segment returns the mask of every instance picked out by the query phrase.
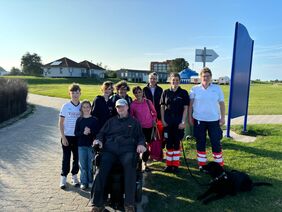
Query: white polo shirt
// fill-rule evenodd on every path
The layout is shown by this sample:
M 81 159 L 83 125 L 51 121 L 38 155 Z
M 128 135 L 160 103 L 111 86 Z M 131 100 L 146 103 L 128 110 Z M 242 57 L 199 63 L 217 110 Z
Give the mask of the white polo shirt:
M 219 120 L 221 116 L 219 102 L 223 102 L 224 100 L 224 95 L 220 86 L 214 84 L 210 84 L 206 89 L 200 84 L 201 85 L 197 85 L 193 86 L 190 92 L 190 99 L 193 99 L 193 118 L 198 120 L 201 121 L 215 121 Z
M 79 116 L 80 118 L 80 110 L 81 104 L 75 105 L 72 102 L 68 102 L 63 105 L 60 111 L 60 116 L 65 118 L 64 121 L 64 135 L 69 136 L 75 136 L 74 133 L 76 121 Z

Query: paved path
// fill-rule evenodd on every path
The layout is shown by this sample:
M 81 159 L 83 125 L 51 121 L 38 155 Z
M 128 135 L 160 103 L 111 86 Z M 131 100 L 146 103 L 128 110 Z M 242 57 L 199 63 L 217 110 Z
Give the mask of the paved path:
M 45 97 L 37 95 L 29 95 L 29 102 L 37 105 L 34 114 L 25 119 L 23 119 L 10 126 L 0 129 L 0 207 L 0 211 L 80 211 L 90 211 L 91 208 L 88 205 L 89 192 L 84 192 L 77 188 L 73 188 L 70 184 L 65 192 L 58 187 L 59 183 L 61 163 L 61 149 L 59 141 L 59 131 L 57 126 L 59 110 L 62 104 L 68 100 L 64 99 Z M 70 182 L 70 175 L 68 178 Z
M 89 202 L 89 191 L 82 191 L 69 185 L 66 191 L 59 189 L 58 185 L 60 176 L 61 160 L 61 149 L 59 141 L 59 131 L 57 126 L 59 110 L 62 104 L 69 100 L 58 98 L 54 98 L 30 94 L 29 97 L 29 102 L 37 105 L 34 114 L 25 119 L 23 119 L 10 126 L 0 129 L 0 211 L 90 211 Z M 249 123 L 271 123 L 282 123 L 282 116 L 253 116 L 249 116 Z M 70 175 L 68 179 L 70 182 Z

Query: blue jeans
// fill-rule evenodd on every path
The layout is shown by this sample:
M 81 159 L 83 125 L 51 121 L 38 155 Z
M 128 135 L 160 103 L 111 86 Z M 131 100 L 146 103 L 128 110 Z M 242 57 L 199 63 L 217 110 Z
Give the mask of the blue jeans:
M 80 180 L 81 184 L 86 185 L 90 184 L 88 183 L 93 183 L 93 173 L 92 160 L 94 156 L 93 150 L 92 147 L 84 146 L 80 146 L 78 147 L 79 159 L 79 166 L 81 174 L 80 175 Z

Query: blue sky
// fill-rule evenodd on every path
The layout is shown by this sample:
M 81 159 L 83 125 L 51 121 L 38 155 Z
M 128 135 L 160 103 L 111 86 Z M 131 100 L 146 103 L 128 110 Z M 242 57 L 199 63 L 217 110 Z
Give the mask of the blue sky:
M 162 61 L 182 57 L 190 63 L 190 68 L 200 71 L 202 63 L 195 62 L 195 49 L 205 47 L 215 50 L 219 56 L 214 62 L 206 64 L 213 72 L 215 78 L 221 76 L 230 76 L 231 70 L 235 23 L 239 22 L 246 26 L 255 43 L 253 60 L 252 79 L 281 79 L 282 57 L 282 1 L 276 0 L 263 1 L 259 0 L 233 0 L 215 0 L 211 1 L 197 0 L 75 0 L 0 0 L 0 66 L 9 71 L 12 66 L 20 67 L 21 56 L 27 52 L 40 54 L 44 64 L 65 56 L 78 62 L 86 59 L 95 63 L 101 62 L 114 70 L 125 68 L 149 70 L 150 61 Z

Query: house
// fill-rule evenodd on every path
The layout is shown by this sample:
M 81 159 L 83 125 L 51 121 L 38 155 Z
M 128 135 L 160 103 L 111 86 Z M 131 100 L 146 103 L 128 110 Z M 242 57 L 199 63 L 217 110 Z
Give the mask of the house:
M 3 76 L 8 74 L 8 73 L 5 69 L 0 66 L 0 76 Z
M 105 72 L 106 70 L 101 67 L 94 64 L 86 60 L 83 61 L 78 64 L 80 64 L 84 67 L 85 67 L 87 71 L 86 76 L 87 77 L 95 77 L 104 79 L 105 77 Z
M 118 78 L 133 82 L 147 82 L 148 80 L 149 70 L 141 70 L 125 69 L 121 69 L 116 71 L 117 75 Z
M 48 77 L 91 77 L 104 78 L 105 69 L 101 68 L 102 67 L 97 66 L 90 62 L 86 60 L 79 63 L 76 62 L 66 57 L 62 58 L 47 64 L 43 66 L 43 76 Z
M 223 85 L 227 84 L 226 85 L 230 83 L 230 78 L 227 76 L 223 76 L 225 77 L 219 77 L 218 82 L 218 84 L 225 84 Z

